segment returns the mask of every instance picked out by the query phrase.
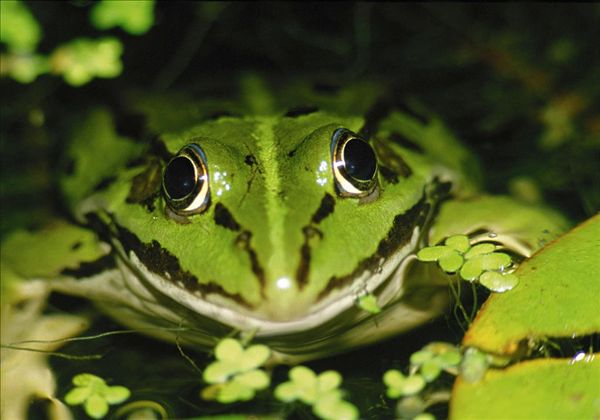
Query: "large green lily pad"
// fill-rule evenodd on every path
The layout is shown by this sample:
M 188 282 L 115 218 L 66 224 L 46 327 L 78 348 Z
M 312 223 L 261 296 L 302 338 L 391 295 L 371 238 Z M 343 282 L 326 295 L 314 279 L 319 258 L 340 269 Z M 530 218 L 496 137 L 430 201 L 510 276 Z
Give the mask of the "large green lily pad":
M 594 419 L 600 418 L 600 354 L 586 356 L 583 360 L 576 362 L 569 359 L 538 359 L 518 364 L 503 370 L 489 370 L 481 382 L 469 383 L 459 378 L 455 385 L 451 408 L 451 418 L 456 419 Z

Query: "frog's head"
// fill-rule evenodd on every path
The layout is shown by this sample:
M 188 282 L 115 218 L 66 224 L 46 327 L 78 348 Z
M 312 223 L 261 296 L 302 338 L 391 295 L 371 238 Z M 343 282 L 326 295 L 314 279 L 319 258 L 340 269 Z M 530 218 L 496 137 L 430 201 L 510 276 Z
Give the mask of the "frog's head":
M 421 154 L 383 142 L 375 136 L 369 139 L 359 134 L 365 119 L 334 116 L 322 111 L 298 117 L 261 117 L 243 118 L 223 117 L 203 124 L 181 134 L 163 136 L 162 140 L 171 157 L 162 163 L 160 194 L 139 204 L 130 198 L 136 183 L 145 182 L 143 177 L 158 178 L 153 171 L 130 170 L 129 180 L 108 209 L 119 230 L 126 254 L 153 287 L 187 308 L 241 329 L 255 327 L 268 334 L 305 330 L 324 323 L 349 310 L 355 310 L 357 298 L 373 291 L 382 306 L 402 291 L 401 284 L 390 285 L 393 274 L 416 246 L 430 203 L 429 191 L 434 177 L 430 166 Z

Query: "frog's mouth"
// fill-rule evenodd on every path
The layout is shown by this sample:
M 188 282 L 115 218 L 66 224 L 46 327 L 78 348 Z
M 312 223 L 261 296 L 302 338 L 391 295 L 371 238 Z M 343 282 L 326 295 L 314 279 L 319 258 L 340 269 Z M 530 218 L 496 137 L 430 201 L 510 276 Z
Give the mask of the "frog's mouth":
M 285 321 L 274 321 L 257 316 L 242 306 L 222 305 L 222 296 L 205 296 L 201 299 L 183 288 L 149 270 L 131 250 L 128 259 L 121 260 L 120 264 L 130 293 L 134 295 L 136 302 L 128 301 L 129 311 L 133 305 L 132 317 L 123 322 L 135 327 L 162 326 L 167 328 L 182 327 L 176 334 L 166 334 L 157 328 L 149 334 L 210 348 L 214 345 L 215 339 L 230 334 L 232 330 L 252 334 L 255 341 L 266 343 L 286 360 L 300 360 L 317 357 L 354 346 L 366 344 L 411 328 L 431 318 L 445 307 L 447 292 L 439 284 L 417 285 L 405 281 L 412 270 L 415 258 L 413 252 L 419 240 L 419 228 L 415 227 L 410 241 L 384 262 L 377 273 L 365 272 L 359 276 L 347 287 L 331 294 L 300 317 Z M 357 305 L 358 298 L 367 293 L 374 294 L 382 310 L 379 314 L 369 313 Z

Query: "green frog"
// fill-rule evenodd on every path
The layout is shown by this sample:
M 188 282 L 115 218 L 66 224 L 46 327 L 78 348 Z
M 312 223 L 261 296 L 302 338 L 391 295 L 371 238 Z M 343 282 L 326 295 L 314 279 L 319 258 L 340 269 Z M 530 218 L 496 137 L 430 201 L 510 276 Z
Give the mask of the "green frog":
M 210 350 L 220 338 L 238 333 L 269 345 L 278 361 L 298 361 L 321 357 L 371 343 L 418 326 L 442 313 L 448 306 L 448 276 L 432 264 L 418 262 L 416 251 L 457 233 L 467 234 L 473 242 L 492 242 L 518 256 L 526 257 L 566 228 L 565 219 L 549 209 L 480 193 L 480 172 L 476 159 L 463 147 L 441 120 L 407 98 L 399 97 L 381 85 L 364 81 L 345 88 L 296 81 L 274 88 L 260 77 L 243 77 L 237 94 L 212 98 L 200 93 L 150 95 L 141 93 L 128 95 L 117 114 L 103 108 L 93 109 L 78 123 L 68 147 L 64 174 L 59 182 L 74 223 L 58 223 L 43 234 L 18 233 L 4 242 L 3 265 L 14 289 L 35 283 L 40 296 L 55 292 L 86 297 L 122 324 L 162 339 L 173 340 Z M 366 295 L 373 296 L 380 311 L 365 311 L 357 302 Z

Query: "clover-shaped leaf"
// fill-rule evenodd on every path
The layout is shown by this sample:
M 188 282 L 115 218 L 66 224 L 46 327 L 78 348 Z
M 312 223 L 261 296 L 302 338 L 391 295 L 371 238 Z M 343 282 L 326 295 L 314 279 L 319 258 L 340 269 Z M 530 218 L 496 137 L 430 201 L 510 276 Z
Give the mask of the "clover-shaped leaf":
M 446 246 L 451 248 L 461 253 L 466 253 L 471 247 L 470 242 L 468 236 L 464 235 L 454 235 L 447 238 L 444 242 Z
M 383 381 L 387 386 L 387 391 L 386 393 L 389 398 L 398 398 L 401 396 L 409 396 L 417 394 L 425 387 L 426 383 L 425 379 L 421 375 L 417 374 L 408 376 L 404 376 L 401 372 L 395 369 L 391 369 L 386 372 L 383 377 Z
M 114 38 L 108 37 L 96 40 L 82 38 L 76 39 L 58 48 L 52 53 L 51 62 L 53 72 L 62 74 L 66 82 L 74 86 L 79 86 L 85 84 L 95 77 L 110 78 L 118 76 L 122 70 L 122 64 L 120 59 L 123 49 L 121 42 Z
M 279 399 L 285 402 L 290 402 L 297 399 L 309 405 L 313 405 L 319 396 L 332 391 L 336 391 L 342 380 L 341 375 L 335 371 L 326 371 L 317 376 L 312 370 L 304 366 L 296 366 L 289 371 L 290 381 L 280 384 L 275 390 L 275 396 Z
M 438 377 L 442 370 L 454 372 L 462 359 L 461 353 L 457 347 L 449 343 L 441 342 L 434 342 L 429 344 L 419 351 L 412 354 L 410 359 L 411 363 L 411 370 L 420 372 L 426 382 L 431 382 Z
M 417 254 L 418 259 L 425 262 L 430 262 L 437 261 L 442 269 L 447 272 L 455 272 L 460 268 L 463 262 L 463 258 L 458 251 L 447 246 L 440 246 L 426 247 L 420 250 Z
M 218 343 L 215 349 L 215 354 L 217 361 L 210 364 L 205 370 L 203 374 L 204 380 L 208 383 L 221 383 L 226 381 L 232 376 L 236 374 L 246 372 L 257 368 L 266 362 L 270 355 L 270 351 L 268 347 L 263 345 L 253 345 L 246 349 L 244 349 L 239 341 L 231 338 L 226 338 Z
M 205 399 L 213 399 L 223 403 L 229 403 L 237 401 L 246 401 L 254 398 L 256 391 L 267 388 L 270 383 L 270 377 L 262 370 L 258 369 L 270 356 L 270 349 L 263 345 L 253 345 L 245 349 L 238 340 L 227 338 L 218 343 L 215 349 L 216 361 L 210 364 L 203 373 L 204 381 L 212 385 L 202 389 L 201 396 Z
M 342 399 L 338 393 L 329 393 L 317 400 L 313 407 L 314 413 L 323 419 L 346 420 L 358 419 L 359 415 L 358 409 L 351 403 Z
M 474 246 L 467 251 L 464 255 L 466 259 L 469 259 L 482 254 L 487 254 L 491 253 L 495 251 L 496 247 L 494 244 L 490 243 L 482 243 Z
M 130 34 L 137 35 L 143 34 L 149 30 L 153 23 L 154 19 L 153 15 L 155 2 L 150 0 L 124 1 L 112 1 L 104 0 L 97 3 L 93 9 L 90 16 L 93 24 L 99 29 L 109 29 L 116 26 L 119 26 Z
M 358 418 L 358 411 L 354 405 L 342 399 L 342 391 L 338 388 L 342 381 L 342 377 L 338 372 L 330 370 L 317 375 L 310 368 L 303 366 L 296 366 L 290 370 L 289 375 L 290 380 L 279 385 L 275 390 L 275 397 L 281 401 L 288 402 L 299 400 L 313 407 L 313 412 L 323 419 L 353 419 Z
M 84 373 L 75 376 L 71 382 L 76 386 L 72 390 L 67 393 L 65 397 L 65 402 L 70 405 L 78 405 L 83 404 L 86 412 L 89 416 L 96 419 L 103 418 L 108 412 L 109 408 L 109 404 L 117 404 L 122 402 L 129 398 L 131 392 L 126 387 L 120 386 L 108 386 L 102 378 L 91 374 Z
M 511 273 L 500 273 L 512 265 L 512 259 L 508 254 L 501 252 L 496 252 L 497 246 L 492 243 L 480 243 L 471 247 L 468 236 L 462 235 L 454 235 L 449 237 L 444 241 L 444 245 L 440 245 L 422 248 L 416 255 L 419 260 L 425 262 L 437 262 L 441 269 L 448 273 L 459 272 L 461 278 L 471 282 L 478 280 L 485 287 L 496 292 L 503 292 L 514 288 L 519 281 Z M 430 372 L 434 372 L 435 368 L 431 368 Z
M 512 264 L 512 260 L 509 255 L 501 252 L 491 252 L 493 253 L 479 254 L 474 256 L 466 261 L 460 270 L 460 274 L 463 279 L 471 281 L 477 279 L 484 271 L 495 270 L 502 270 L 508 267 Z
M 212 399 L 216 399 L 219 403 L 230 403 L 238 401 L 247 401 L 253 399 L 257 390 L 258 391 L 267 388 L 270 383 L 270 378 L 263 370 L 256 369 L 239 374 L 234 377 L 229 381 L 221 384 L 217 384 L 217 391 Z

